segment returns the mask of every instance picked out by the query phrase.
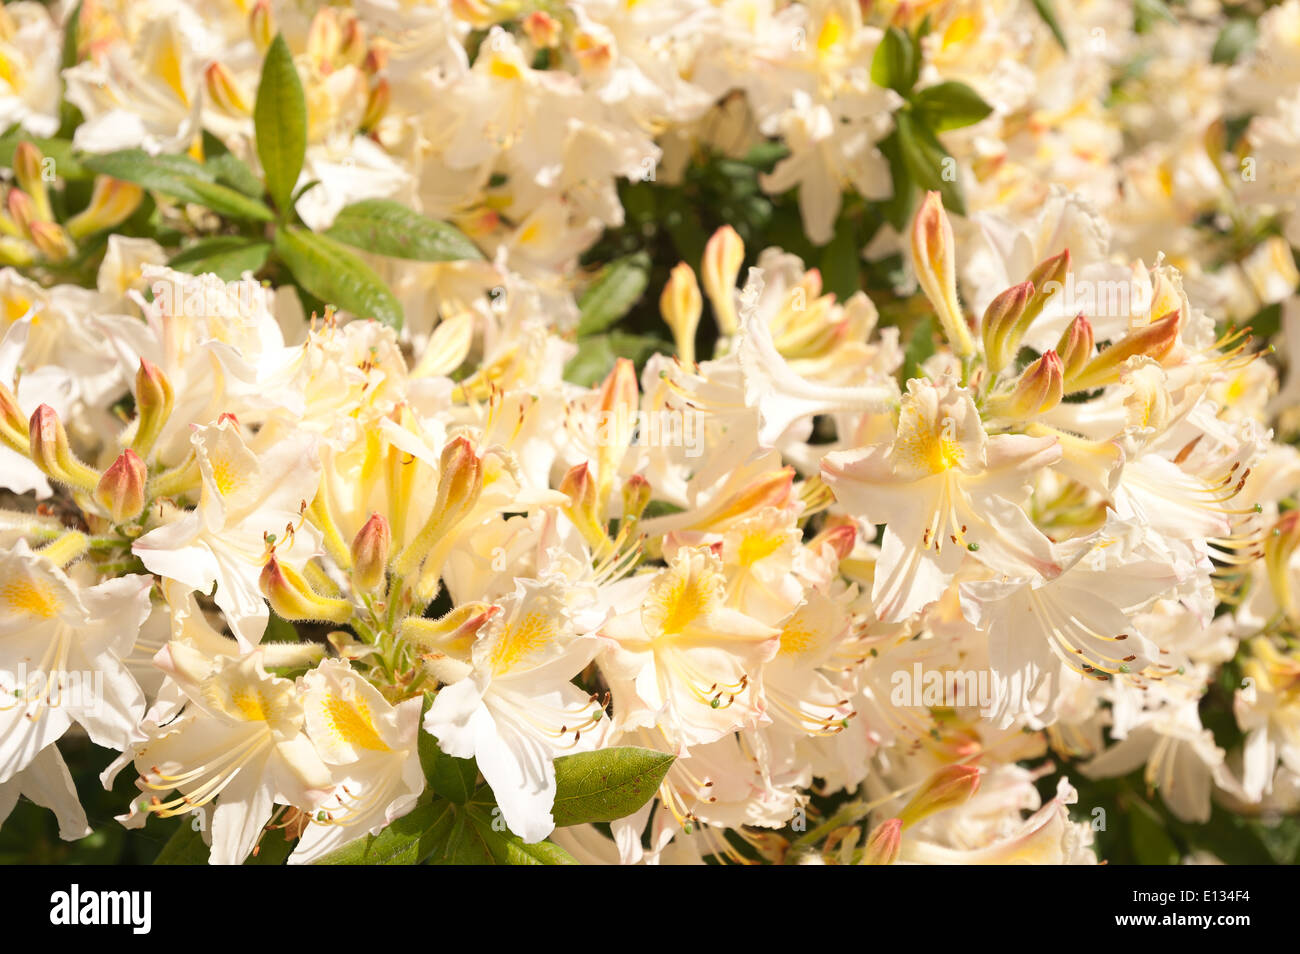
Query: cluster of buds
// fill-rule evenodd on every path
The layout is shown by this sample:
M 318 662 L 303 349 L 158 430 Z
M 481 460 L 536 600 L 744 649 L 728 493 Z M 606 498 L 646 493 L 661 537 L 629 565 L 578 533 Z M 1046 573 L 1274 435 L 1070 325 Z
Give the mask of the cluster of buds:
M 144 197 L 141 187 L 105 176 L 96 176 L 91 201 L 84 210 L 59 223 L 50 187 L 57 179 L 55 159 L 44 155 L 34 143 L 24 140 L 15 145 L 13 161 L 15 182 L 7 189 L 0 215 L 0 265 L 30 266 L 40 263 L 56 264 L 68 261 L 76 254 L 77 242 L 93 234 L 117 226 L 133 213 Z
M 1129 360 L 1141 356 L 1165 365 L 1176 352 L 1183 316 L 1177 299 L 1164 277 L 1157 276 L 1149 314 L 1132 317 L 1125 335 L 1099 348 L 1091 321 L 1081 312 L 1068 325 L 1055 346 L 1019 366 L 1023 340 L 1051 301 L 1063 292 L 1072 274 L 1069 249 L 1043 260 L 1019 283 L 994 296 L 979 322 L 977 339 L 957 297 L 952 230 L 938 193 L 928 195 L 912 223 L 911 248 L 919 284 L 939 318 L 946 339 L 967 368 L 969 382 L 988 394 L 984 408 L 988 416 L 1027 422 L 1053 409 L 1068 395 L 1090 391 L 1118 382 Z

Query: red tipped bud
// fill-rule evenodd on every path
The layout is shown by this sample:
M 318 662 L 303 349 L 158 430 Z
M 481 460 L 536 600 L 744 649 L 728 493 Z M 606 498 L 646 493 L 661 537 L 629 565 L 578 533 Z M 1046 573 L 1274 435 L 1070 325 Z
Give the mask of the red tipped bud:
M 97 484 L 93 495 L 96 502 L 108 512 L 114 524 L 120 524 L 134 519 L 142 513 L 146 502 L 145 491 L 147 476 L 147 467 L 134 451 L 126 449 L 104 473 Z

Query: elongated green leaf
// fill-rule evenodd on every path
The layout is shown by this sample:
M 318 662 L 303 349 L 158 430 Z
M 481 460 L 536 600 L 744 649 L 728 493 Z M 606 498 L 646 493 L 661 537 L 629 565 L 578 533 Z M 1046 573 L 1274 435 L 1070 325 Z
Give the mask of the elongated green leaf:
M 578 335 L 583 337 L 604 331 L 621 318 L 639 301 L 648 283 L 650 262 L 647 253 L 639 252 L 612 262 L 604 268 L 582 295 L 579 302 L 580 316 Z
M 641 747 L 626 746 L 564 756 L 555 760 L 557 791 L 552 813 L 558 827 L 593 822 L 609 822 L 632 814 L 653 796 L 676 758 L 672 755 Z
M 282 219 L 288 219 L 292 213 L 290 198 L 303 166 L 307 137 L 307 111 L 304 93 L 290 50 L 282 35 L 277 34 L 266 55 L 254 107 L 254 121 L 257 153 L 263 168 L 267 189 Z
M 900 28 L 891 26 L 886 31 L 873 56 L 870 71 L 871 80 L 880 87 L 893 89 L 905 96 L 910 92 L 918 77 L 920 68 L 919 55 L 910 36 Z
M 370 199 L 350 205 L 341 211 L 326 234 L 340 242 L 382 255 L 418 261 L 482 260 L 482 254 L 470 239 L 450 224 L 432 219 L 390 200 Z
M 257 272 L 265 265 L 271 249 L 269 242 L 237 236 L 217 236 L 198 241 L 188 246 L 169 261 L 169 267 L 192 274 L 214 273 L 228 282 L 240 279 L 245 272 Z
M 1068 50 L 1068 44 L 1056 13 L 1054 0 L 1033 0 L 1033 5 L 1038 14 L 1047 26 L 1062 49 Z
M 270 222 L 273 218 L 270 210 L 261 202 L 215 181 L 215 173 L 185 156 L 169 155 L 151 156 L 141 150 L 134 149 L 86 157 L 81 162 L 90 171 L 127 181 L 185 202 L 203 205 L 218 213 L 240 219 Z
M 968 85 L 954 80 L 926 88 L 916 93 L 912 99 L 913 107 L 918 115 L 933 132 L 942 132 L 971 125 L 987 117 L 992 111 L 992 107 L 987 103 Z
M 295 278 L 309 293 L 325 302 L 347 310 L 360 317 L 376 319 L 395 328 L 400 328 L 404 319 L 401 305 L 379 276 L 345 246 L 329 238 L 295 226 L 283 226 L 276 231 L 273 249 L 289 268 Z
M 897 128 L 878 144 L 881 153 L 889 163 L 893 188 L 893 195 L 879 204 L 881 213 L 896 231 L 902 232 L 912 217 L 917 197 L 917 188 L 908 171 L 907 166 L 903 158 Z
M 154 860 L 153 865 L 204 865 L 208 863 L 210 851 L 202 836 L 202 832 L 194 827 L 190 816 L 185 816 L 180 819 L 180 823 Z
M 896 116 L 899 149 L 909 175 L 922 189 L 939 191 L 947 210 L 961 215 L 965 214 L 964 200 L 958 180 L 955 160 L 948 155 L 931 131 L 906 112 L 900 112 Z

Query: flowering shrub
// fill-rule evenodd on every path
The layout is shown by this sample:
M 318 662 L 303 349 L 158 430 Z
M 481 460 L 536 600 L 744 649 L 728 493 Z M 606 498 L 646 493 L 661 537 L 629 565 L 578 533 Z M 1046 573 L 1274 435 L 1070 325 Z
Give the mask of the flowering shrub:
M 0 856 L 10 860 L 311 863 L 1055 863 L 1296 860 L 1300 798 L 1300 490 L 1297 274 L 1300 2 L 705 0 L 454 0 L 450 4 L 82 1 L 0 9 L 0 160 L 7 170 L 0 250 Z

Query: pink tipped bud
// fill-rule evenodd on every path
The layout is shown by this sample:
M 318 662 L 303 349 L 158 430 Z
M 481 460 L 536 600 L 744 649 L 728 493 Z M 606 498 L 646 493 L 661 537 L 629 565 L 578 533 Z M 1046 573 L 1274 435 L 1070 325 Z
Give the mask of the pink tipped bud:
M 1010 340 L 1012 332 L 1034 294 L 1034 283 L 1026 281 L 1005 290 L 993 299 L 985 311 L 981 323 L 981 335 L 984 346 L 986 363 L 993 374 L 1000 372 L 1015 357 Z
M 812 539 L 809 545 L 815 549 L 825 545 L 830 545 L 835 553 L 838 560 L 844 560 L 851 554 L 857 540 L 857 529 L 853 523 L 847 522 L 830 526 L 823 530 Z
M 25 140 L 20 142 L 15 149 L 13 159 L 13 169 L 17 183 L 30 198 L 34 217 L 43 221 L 53 221 L 54 216 L 51 208 L 45 174 L 46 160 L 39 148 L 31 142 Z
M 135 379 L 135 391 L 137 418 L 136 431 L 131 445 L 133 450 L 142 457 L 147 457 L 163 428 L 170 417 L 174 402 L 174 394 L 168 378 L 158 367 L 142 358 Z
M 634 474 L 625 481 L 622 488 L 623 508 L 623 521 L 639 520 L 652 498 L 652 488 L 648 480 L 640 474 Z
M 370 517 L 357 534 L 351 546 L 351 555 L 353 564 L 352 577 L 355 586 L 360 590 L 370 593 L 378 591 L 385 583 L 387 566 L 391 548 L 391 530 L 388 522 L 382 514 L 374 513 Z
M 722 335 L 734 335 L 738 329 L 738 320 L 735 308 L 735 285 L 745 254 L 744 244 L 737 232 L 730 226 L 723 226 L 715 232 L 706 244 L 701 266 L 701 279 L 711 304 L 716 322 Z
M 957 298 L 955 259 L 955 244 L 952 228 L 938 192 L 932 191 L 927 193 L 913 221 L 911 232 L 911 251 L 914 269 L 921 287 L 940 320 L 946 338 L 959 358 L 974 354 L 974 342 Z
M 71 257 L 76 249 L 64 227 L 54 222 L 35 221 L 30 223 L 29 228 L 32 242 L 45 260 L 52 262 L 63 262 Z
M 96 502 L 108 512 L 114 524 L 120 524 L 134 519 L 142 513 L 146 502 L 145 493 L 147 469 L 144 463 L 134 451 L 126 449 L 104 473 L 96 487 L 93 495 Z
M 894 863 L 900 854 L 903 824 L 901 818 L 890 818 L 878 825 L 870 834 L 864 847 L 861 864 L 866 865 L 889 865 Z
M 1097 355 L 1074 377 L 1066 382 L 1070 391 L 1088 390 L 1112 384 L 1119 380 L 1124 363 L 1134 356 L 1143 355 L 1162 363 L 1170 355 L 1177 343 L 1181 322 L 1181 312 L 1175 311 L 1132 332 Z
M 1062 335 L 1057 345 L 1056 349 L 1063 363 L 1063 369 L 1066 381 L 1078 374 L 1094 356 L 1094 332 L 1090 321 L 1081 313 L 1071 323 Z
M 537 9 L 524 18 L 523 25 L 524 32 L 532 43 L 539 49 L 547 49 L 555 47 L 559 40 L 561 27 L 559 21 L 545 12 Z
M 231 71 L 222 62 L 213 62 L 205 72 L 205 84 L 208 95 L 215 105 L 228 114 L 238 117 L 246 117 L 252 114 L 246 94 Z
M 259 578 L 259 587 L 274 611 L 284 619 L 298 621 L 326 621 L 340 624 L 348 621 L 352 615 L 352 606 L 345 600 L 324 597 L 316 593 L 301 575 L 290 567 L 283 566 L 272 553 L 268 559 Z
M 684 261 L 673 268 L 668 281 L 665 285 L 659 303 L 662 316 L 673 334 L 678 356 L 689 365 L 695 361 L 695 338 L 702 311 L 702 298 L 694 271 Z
M 265 52 L 270 46 L 276 34 L 276 26 L 273 15 L 270 0 L 258 0 L 250 12 L 250 34 L 259 50 Z
M 933 774 L 922 786 L 905 807 L 899 817 L 902 828 L 908 828 L 933 814 L 965 803 L 979 788 L 981 774 L 977 765 L 959 764 L 944 767 Z
M 1031 418 L 1050 410 L 1059 404 L 1064 394 L 1063 376 L 1063 363 L 1055 351 L 1049 350 L 1024 370 L 1011 393 L 996 404 L 996 410 L 1000 415 L 1021 420 Z
M 99 474 L 79 460 L 71 451 L 66 432 L 56 412 L 49 405 L 41 404 L 29 420 L 29 439 L 31 460 L 46 474 L 59 482 L 87 491 L 92 491 L 99 481 Z
M 383 118 L 389 108 L 391 100 L 391 89 L 387 78 L 380 78 L 370 90 L 366 106 L 361 123 L 361 128 L 368 131 L 373 129 Z

